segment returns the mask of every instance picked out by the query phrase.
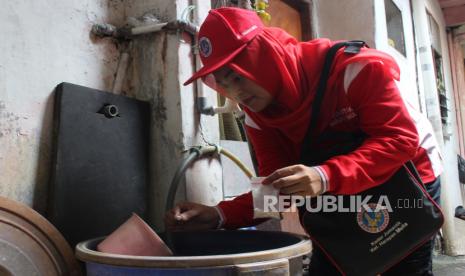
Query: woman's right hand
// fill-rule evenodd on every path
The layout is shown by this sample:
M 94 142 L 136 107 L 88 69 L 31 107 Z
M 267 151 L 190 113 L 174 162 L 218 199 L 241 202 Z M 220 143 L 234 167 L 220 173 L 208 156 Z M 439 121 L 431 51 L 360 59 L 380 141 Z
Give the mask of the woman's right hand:
M 183 202 L 176 205 L 176 207 L 169 211 L 165 215 L 165 228 L 169 231 L 194 231 L 203 230 L 216 229 L 220 221 L 220 217 L 216 209 L 213 207 L 191 202 Z

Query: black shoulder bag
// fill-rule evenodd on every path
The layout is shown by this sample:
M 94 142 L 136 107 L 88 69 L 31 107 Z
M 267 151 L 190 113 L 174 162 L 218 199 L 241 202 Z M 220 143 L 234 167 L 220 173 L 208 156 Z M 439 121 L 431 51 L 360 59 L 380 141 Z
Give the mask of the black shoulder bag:
M 356 195 L 347 196 L 337 195 L 338 203 L 350 210 L 346 212 L 325 212 L 314 205 L 320 200 L 320 206 L 324 207 L 325 200 L 334 195 L 325 194 L 307 201 L 312 203 L 299 208 L 301 223 L 313 241 L 326 255 L 340 272 L 345 275 L 375 275 L 386 271 L 428 240 L 435 234 L 442 225 L 444 219 L 440 209 L 426 191 L 413 163 L 409 161 L 401 166 L 397 171 L 387 182 L 364 191 Z M 309 127 L 306 134 L 301 155 L 301 163 L 310 166 L 318 165 L 334 156 L 346 154 L 355 150 L 361 145 L 366 137 L 365 133 L 332 133 L 325 131 L 317 137 L 314 133 L 333 58 L 338 50 L 343 47 L 345 54 L 357 54 L 364 45 L 362 41 L 349 41 L 336 44 L 328 51 L 316 93 Z M 340 143 L 330 149 L 322 150 L 312 144 L 335 135 Z M 400 201 L 409 203 L 414 208 L 397 208 Z M 356 205 L 358 197 L 363 204 L 363 199 L 370 198 L 366 207 Z

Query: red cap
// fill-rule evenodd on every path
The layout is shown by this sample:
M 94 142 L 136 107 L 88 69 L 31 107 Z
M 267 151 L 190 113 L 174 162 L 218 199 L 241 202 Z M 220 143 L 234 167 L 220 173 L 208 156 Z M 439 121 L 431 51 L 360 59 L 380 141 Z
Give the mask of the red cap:
M 198 46 L 203 67 L 183 84 L 186 85 L 201 77 L 205 76 L 226 64 L 241 52 L 254 37 L 262 31 L 264 26 L 261 20 L 254 11 L 229 7 L 210 10 L 208 15 L 200 28 L 198 35 Z

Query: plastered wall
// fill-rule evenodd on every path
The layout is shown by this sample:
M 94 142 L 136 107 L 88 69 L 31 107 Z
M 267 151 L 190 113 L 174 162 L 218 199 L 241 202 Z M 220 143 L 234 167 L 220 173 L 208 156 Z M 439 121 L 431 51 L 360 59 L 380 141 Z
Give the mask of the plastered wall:
M 0 195 L 23 202 L 41 212 L 45 211 L 50 173 L 52 145 L 53 89 L 59 83 L 68 82 L 108 91 L 112 90 L 121 51 L 128 52 L 129 58 L 127 68 L 122 70 L 124 74 L 122 90 L 115 92 L 150 102 L 152 107 L 151 134 L 150 177 L 150 222 L 161 229 L 167 191 L 175 170 L 189 147 L 219 142 L 218 118 L 209 116 L 200 116 L 195 109 L 194 103 L 196 92 L 193 86 L 182 87 L 182 83 L 194 72 L 190 36 L 177 32 L 165 32 L 143 35 L 133 39 L 131 43 L 120 43 L 112 38 L 99 38 L 89 34 L 94 23 L 108 23 L 122 27 L 130 17 L 139 17 L 147 13 L 155 14 L 162 22 L 187 16 L 185 12 L 189 5 L 196 4 L 197 8 L 192 18 L 201 23 L 210 7 L 210 1 L 120 0 L 100 0 L 66 1 L 50 0 L 26 1 L 13 0 L 3 2 L 0 13 Z M 214 204 L 222 198 L 221 169 L 218 158 L 199 161 L 186 175 L 186 185 L 181 185 L 178 199 Z M 205 91 L 210 103 L 216 104 L 216 95 L 210 91 Z
M 116 44 L 110 40 L 98 40 L 91 36 L 89 32 L 93 23 L 102 21 L 120 25 L 123 21 L 124 15 L 123 1 L 88 0 L 78 1 L 41 0 L 35 1 L 26 1 L 12 0 L 2 2 L 0 12 L 0 194 L 35 207 L 38 211 L 43 211 L 45 206 L 50 166 L 51 142 L 51 132 L 53 105 L 52 91 L 56 85 L 64 81 L 100 89 L 107 90 L 111 88 L 119 54 Z
M 352 0 L 348 1 L 332 0 L 313 0 L 313 20 L 315 36 L 318 37 L 329 38 L 335 40 L 363 40 L 368 43 L 371 47 L 376 47 L 375 43 L 374 14 L 374 5 L 373 0 Z

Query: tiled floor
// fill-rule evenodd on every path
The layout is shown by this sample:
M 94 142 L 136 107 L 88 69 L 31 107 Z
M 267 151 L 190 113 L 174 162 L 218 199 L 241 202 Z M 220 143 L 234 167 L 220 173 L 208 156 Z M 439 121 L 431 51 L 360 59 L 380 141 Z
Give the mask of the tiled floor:
M 462 219 L 455 218 L 455 231 L 456 233 L 455 238 L 458 239 L 459 248 L 458 249 L 458 253 L 461 255 L 465 255 L 465 220 L 460 220 Z
M 465 256 L 456 257 L 452 257 L 443 255 L 439 255 L 434 258 L 433 265 L 434 276 L 465 276 Z
M 465 276 L 465 256 L 454 257 L 442 255 L 439 255 L 434 258 L 433 263 L 434 276 Z M 458 239 L 458 243 L 459 247 L 457 248 L 459 254 L 465 254 L 465 221 L 455 218 L 455 227 L 456 233 L 455 238 Z

